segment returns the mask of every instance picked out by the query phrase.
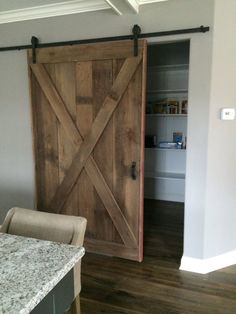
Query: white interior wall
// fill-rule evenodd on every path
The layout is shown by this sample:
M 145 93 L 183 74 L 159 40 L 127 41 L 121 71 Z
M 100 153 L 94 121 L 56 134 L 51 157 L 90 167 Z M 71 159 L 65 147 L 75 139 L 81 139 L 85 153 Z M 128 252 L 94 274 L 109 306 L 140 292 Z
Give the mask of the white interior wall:
M 236 143 L 235 139 L 236 131 L 236 121 L 224 121 L 220 120 L 220 109 L 224 107 L 230 107 L 236 109 L 236 43 L 234 38 L 236 27 L 236 4 L 235 0 L 215 0 L 215 12 L 213 36 L 212 81 L 211 85 L 210 110 L 208 145 L 207 190 L 205 217 L 205 232 L 204 257 L 207 258 L 227 252 L 236 251 Z
M 205 209 L 206 193 L 207 154 L 208 138 L 208 130 L 210 91 L 211 74 L 212 42 L 212 36 L 205 36 L 199 41 L 192 39 L 190 45 L 190 57 L 189 80 L 189 102 L 187 152 L 186 174 L 185 205 L 184 238 L 184 256 L 188 256 L 196 258 L 203 258 L 204 254 L 204 248 L 203 246 L 204 238 Z
M 117 16 L 108 11 L 66 16 L 0 25 L 1 46 L 16 45 L 29 43 L 32 35 L 37 36 L 41 42 L 48 42 L 128 34 L 134 24 L 139 24 L 144 32 L 148 32 L 196 27 L 202 25 L 213 26 L 213 14 L 214 0 L 172 0 L 156 4 L 152 4 L 142 7 L 139 15 L 129 14 L 122 16 Z M 34 180 L 33 161 L 31 145 L 31 132 L 30 109 L 28 91 L 28 78 L 25 52 L 7 52 L 0 54 L 0 76 L 1 84 L 0 111 L 1 115 L 0 134 L 0 187 L 1 191 L 0 204 L 0 220 L 11 206 L 17 205 L 29 207 L 33 207 L 34 201 Z M 194 34 L 188 36 L 191 40 L 190 77 L 189 89 L 190 93 L 190 99 L 188 135 L 186 204 L 185 217 L 185 236 L 184 251 L 187 256 L 193 256 L 201 258 L 203 256 L 205 199 L 207 156 L 207 142 L 209 111 L 209 101 L 212 47 L 212 32 L 204 34 Z M 171 38 L 163 38 L 160 40 L 175 40 L 187 37 L 175 36 Z

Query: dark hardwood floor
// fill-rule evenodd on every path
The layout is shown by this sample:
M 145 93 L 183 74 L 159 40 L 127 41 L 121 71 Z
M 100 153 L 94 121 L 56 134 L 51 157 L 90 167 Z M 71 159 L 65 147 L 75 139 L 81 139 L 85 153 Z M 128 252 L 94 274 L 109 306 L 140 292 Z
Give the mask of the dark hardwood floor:
M 148 200 L 145 203 L 144 261 L 140 263 L 126 260 L 87 253 L 82 262 L 82 277 L 81 310 L 82 314 L 143 314 L 150 313 L 154 314 L 179 313 L 185 314 L 189 313 L 236 314 L 236 266 L 226 268 L 222 270 L 203 275 L 188 272 L 180 271 L 179 266 L 183 248 L 183 204 Z

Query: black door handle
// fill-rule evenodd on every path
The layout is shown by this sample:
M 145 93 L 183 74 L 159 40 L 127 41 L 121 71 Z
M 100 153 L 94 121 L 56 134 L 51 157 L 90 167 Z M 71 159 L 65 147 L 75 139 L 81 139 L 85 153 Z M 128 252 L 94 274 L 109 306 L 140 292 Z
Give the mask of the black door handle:
M 131 171 L 131 176 L 133 180 L 136 180 L 137 178 L 136 163 L 135 161 L 132 162 Z

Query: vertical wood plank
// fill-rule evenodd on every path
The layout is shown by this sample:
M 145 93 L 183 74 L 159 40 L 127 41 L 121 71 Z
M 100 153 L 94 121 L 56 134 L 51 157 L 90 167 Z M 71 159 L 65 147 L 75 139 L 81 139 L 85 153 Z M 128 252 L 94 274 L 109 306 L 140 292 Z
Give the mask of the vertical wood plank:
M 43 128 L 44 137 L 43 141 L 44 145 L 45 157 L 45 186 L 47 187 L 45 190 L 45 194 L 44 199 L 47 210 L 52 198 L 55 193 L 59 183 L 59 172 L 58 149 L 58 123 L 57 119 L 51 109 L 49 104 L 43 94 L 41 102 L 43 117 L 44 124 L 39 127 Z
M 53 82 L 57 89 L 73 121 L 76 121 L 76 99 L 75 76 L 75 63 L 61 63 L 57 64 L 47 64 L 45 67 Z M 76 151 L 76 147 L 71 142 L 68 137 L 62 125 L 58 122 L 58 147 L 59 169 L 59 183 L 61 183 L 65 175 L 67 170 L 71 164 Z M 77 204 L 77 192 L 75 188 L 73 188 L 67 200 L 66 201 L 62 210 L 62 214 L 78 215 Z
M 80 62 L 76 64 L 76 123 L 81 134 L 84 138 L 89 131 L 93 122 L 93 99 L 92 76 L 92 62 Z M 84 168 L 80 175 L 76 185 L 76 189 L 78 196 L 78 206 L 80 215 L 87 218 L 87 224 L 86 237 L 94 237 L 96 225 L 94 214 L 94 210 L 95 206 L 94 201 L 94 189 L 92 184 Z
M 129 85 L 121 101 L 119 106 L 114 114 L 114 130 L 116 139 L 115 143 L 114 174 L 115 172 L 114 189 L 114 193 L 116 198 L 119 203 L 128 222 L 135 235 L 137 240 L 139 236 L 139 217 L 138 213 L 140 208 L 140 175 L 139 171 L 140 167 L 140 152 L 141 116 L 142 82 L 141 67 L 140 65 Z M 131 177 L 131 168 L 133 160 L 136 164 L 137 174 L 137 179 L 133 180 Z M 122 63 L 122 60 L 116 62 L 116 66 L 113 71 L 118 71 Z
M 107 125 L 94 150 L 94 159 L 103 175 L 106 182 L 111 190 L 113 192 L 113 116 Z M 98 113 L 104 101 L 112 86 L 113 80 L 112 64 L 112 60 L 106 60 L 102 61 L 100 60 L 98 61 L 93 61 L 93 92 L 94 114 L 95 118 Z M 112 237 L 114 230 L 115 230 L 111 219 L 99 196 L 95 192 L 95 219 L 99 222 L 96 227 L 96 238 L 102 240 L 112 241 Z
M 32 89 L 34 89 L 34 93 L 32 94 L 33 100 L 33 108 L 35 120 L 37 120 L 35 127 L 37 134 L 37 140 L 35 149 L 36 151 L 36 157 L 35 164 L 36 162 L 37 184 L 38 188 L 37 199 L 37 208 L 41 210 L 47 210 L 52 197 L 55 193 L 59 182 L 59 176 L 58 149 L 58 122 L 47 100 L 41 90 L 35 78 L 32 75 Z
M 141 88 L 142 92 L 141 97 L 141 123 L 140 128 L 141 126 L 140 143 L 140 183 L 139 212 L 139 233 L 138 242 L 139 246 L 138 253 L 138 260 L 141 261 L 143 260 L 144 248 L 144 173 L 145 151 L 145 121 L 146 121 L 145 117 L 146 111 L 147 79 L 147 42 L 148 41 L 144 40 L 143 45 L 143 57 L 141 65 L 142 69 L 141 76 Z
M 118 171 L 120 170 L 117 167 L 117 151 L 116 153 L 117 147 L 117 138 L 118 140 L 117 131 L 117 123 L 116 119 L 117 114 L 115 113 L 114 112 L 113 119 L 114 120 L 113 127 L 113 150 L 114 154 L 113 169 L 113 187 L 114 195 L 116 199 L 120 204 L 120 207 L 124 214 L 123 203 L 120 202 L 120 197 L 119 200 L 117 199 L 118 191 L 117 185 L 117 181 L 121 175 Z M 113 59 L 113 81 L 114 81 L 122 66 L 125 60 L 126 59 Z M 119 235 L 115 230 L 113 233 L 113 241 L 115 242 L 122 243 L 122 241 Z M 123 128 L 123 123 L 122 126 Z
M 39 127 L 42 123 L 42 114 L 40 114 L 40 104 L 37 103 L 37 99 L 40 103 L 40 95 L 38 90 L 39 86 L 38 87 L 37 81 L 29 67 L 30 88 L 31 96 L 31 101 L 32 105 L 31 108 L 32 120 L 33 132 L 34 150 L 35 158 L 34 162 L 35 172 L 36 197 L 35 203 L 37 208 L 37 206 L 44 208 L 43 199 L 45 186 L 45 182 L 43 174 L 45 173 L 44 166 L 44 160 L 45 160 L 44 156 L 43 143 L 40 139 L 42 138 L 42 129 Z

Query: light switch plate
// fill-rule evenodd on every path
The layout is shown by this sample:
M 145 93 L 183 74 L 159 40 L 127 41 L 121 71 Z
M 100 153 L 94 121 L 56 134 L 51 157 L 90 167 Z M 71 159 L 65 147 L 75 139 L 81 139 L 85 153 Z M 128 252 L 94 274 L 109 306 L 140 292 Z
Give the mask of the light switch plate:
M 234 120 L 235 118 L 235 109 L 233 108 L 222 108 L 221 111 L 221 120 Z

